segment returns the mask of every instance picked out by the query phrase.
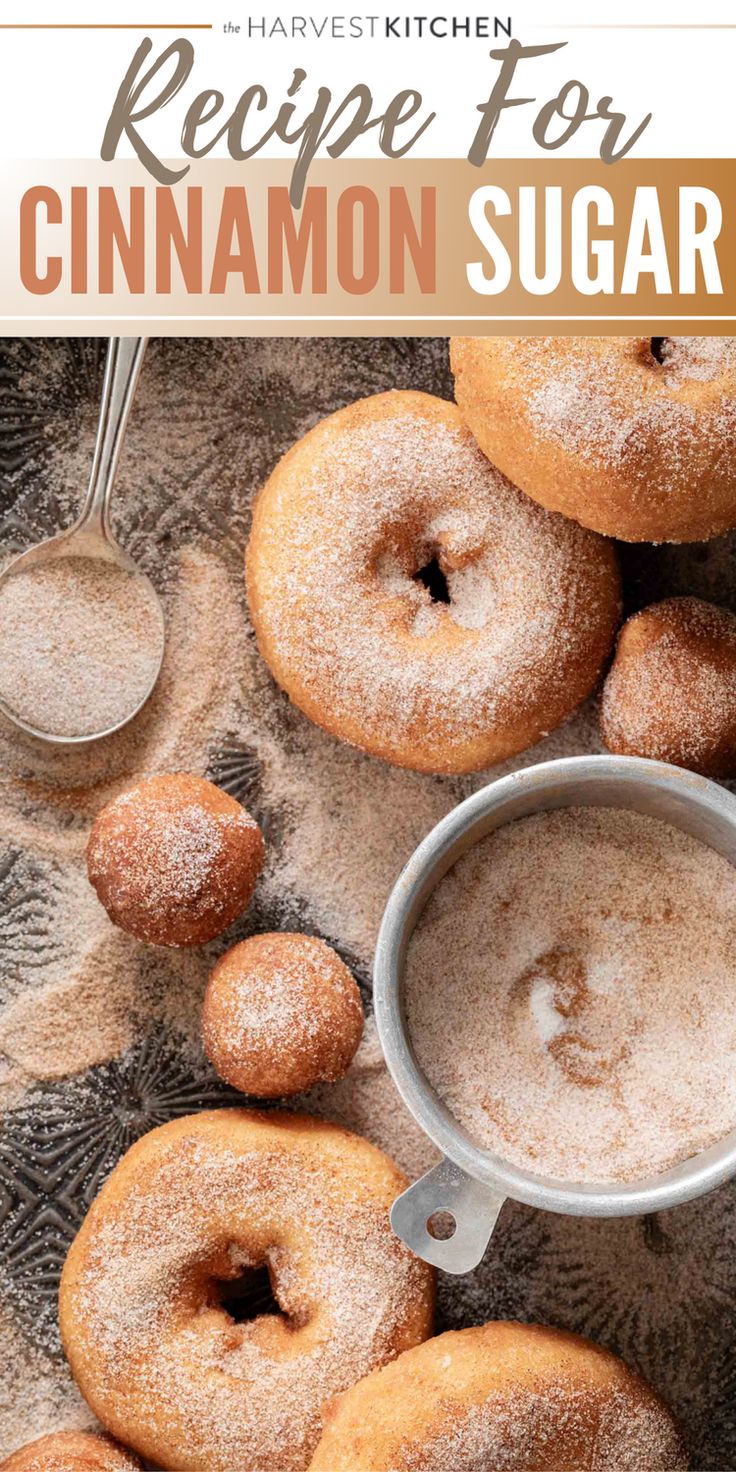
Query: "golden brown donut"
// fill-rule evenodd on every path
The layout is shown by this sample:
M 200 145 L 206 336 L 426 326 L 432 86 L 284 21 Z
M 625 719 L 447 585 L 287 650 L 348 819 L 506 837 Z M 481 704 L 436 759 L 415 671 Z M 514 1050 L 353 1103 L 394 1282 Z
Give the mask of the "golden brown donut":
M 709 539 L 736 525 L 736 338 L 663 338 L 605 337 L 515 338 L 452 338 L 451 355 L 457 401 L 463 418 L 488 458 L 538 503 L 599 532 L 628 541 L 681 542 Z
M 736 775 L 736 615 L 696 598 L 671 598 L 649 607 L 629 619 L 620 633 L 615 659 L 604 686 L 601 704 L 601 729 L 606 746 L 616 754 L 635 755 L 666 761 L 718 779 Z
M 322 1404 L 357 1378 L 426 1338 L 432 1326 L 433 1275 L 391 1232 L 388 1208 L 406 1181 L 382 1152 L 344 1129 L 302 1116 L 223 1109 L 175 1120 L 151 1132 L 130 1149 L 102 1188 L 68 1254 L 60 1290 L 60 1327 L 65 1350 L 81 1392 L 105 1428 L 157 1464 L 183 1472 L 303 1472 L 320 1436 Z M 266 1265 L 282 1312 L 236 1323 L 222 1303 L 223 1286 L 241 1279 L 246 1270 Z
M 432 772 L 463 772 L 487 766 L 526 748 L 564 720 L 596 684 L 618 620 L 619 582 L 614 548 L 569 522 L 540 511 L 488 464 L 465 429 L 455 405 L 419 392 L 390 392 L 354 403 L 321 421 L 281 460 L 257 498 L 246 562 L 249 603 L 261 653 L 279 684 L 311 719 L 333 735 L 397 765 Z
M 550 1328 L 494 1321 L 483 1326 L 442 1334 L 359 1382 L 327 1408 L 324 1432 L 308 1472 L 684 1472 L 688 1464 L 674 1419 L 652 1390 L 618 1358 L 580 1337 Z
M 55 1432 L 26 1445 L 1 1464 L 0 1472 L 133 1472 L 141 1466 L 138 1459 L 105 1437 L 82 1432 Z
M 210 782 L 188 773 L 156 775 L 139 781 L 108 803 L 99 813 L 92 827 L 87 849 L 88 877 L 113 922 L 139 939 L 157 945 L 179 947 L 204 944 L 228 927 L 246 909 L 263 863 L 264 845 L 259 827 L 241 804 Z
M 213 968 L 204 997 L 202 1028 L 205 1051 L 219 1074 L 234 1087 L 260 1098 L 274 1098 L 304 1092 L 319 1082 L 334 1082 L 345 1074 L 357 1050 L 363 1030 L 363 1011 L 359 990 L 348 968 L 329 944 L 314 936 L 286 933 L 256 934 L 228 951 Z

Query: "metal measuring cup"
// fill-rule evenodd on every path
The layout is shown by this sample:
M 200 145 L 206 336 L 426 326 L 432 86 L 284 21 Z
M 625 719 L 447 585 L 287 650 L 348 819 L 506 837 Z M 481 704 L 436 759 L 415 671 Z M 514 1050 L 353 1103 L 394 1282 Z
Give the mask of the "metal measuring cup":
M 707 845 L 736 865 L 736 798 L 714 782 L 678 768 L 643 759 L 603 755 L 576 757 L 540 764 L 500 779 L 469 797 L 438 823 L 415 851 L 393 889 L 382 920 L 374 962 L 374 1001 L 377 1026 L 387 1064 L 403 1102 L 444 1158 L 395 1201 L 390 1218 L 395 1232 L 419 1257 L 450 1273 L 465 1274 L 481 1261 L 506 1198 L 549 1211 L 585 1217 L 620 1217 L 647 1214 L 674 1207 L 709 1191 L 736 1175 L 736 1128 L 717 1144 L 661 1173 L 626 1183 L 571 1183 L 525 1170 L 476 1145 L 455 1119 L 425 1077 L 414 1054 L 404 1014 L 402 991 L 408 943 L 430 894 L 465 851 L 500 826 L 545 810 L 584 805 L 626 809 L 663 820 Z M 434 1237 L 428 1227 L 435 1213 L 450 1213 L 455 1229 L 445 1241 Z

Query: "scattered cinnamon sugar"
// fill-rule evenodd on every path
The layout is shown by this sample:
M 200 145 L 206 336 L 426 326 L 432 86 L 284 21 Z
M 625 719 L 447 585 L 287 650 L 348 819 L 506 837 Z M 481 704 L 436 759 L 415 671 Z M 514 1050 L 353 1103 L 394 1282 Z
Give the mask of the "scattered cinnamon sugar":
M 87 1430 L 97 1427 L 96 1420 L 71 1382 L 65 1365 L 42 1350 L 32 1345 L 14 1323 L 10 1312 L 0 1305 L 0 1339 L 2 1343 L 2 1377 L 0 1381 L 0 1447 L 3 1458 L 33 1439 L 60 1430 Z
M 420 1127 L 402 1106 L 386 1067 L 373 1016 L 366 1019 L 363 1038 L 353 1063 L 344 1078 L 333 1085 L 318 1085 L 300 1100 L 294 1102 L 294 1106 L 344 1126 L 363 1136 L 382 1150 L 413 1180 L 439 1162 L 438 1153 Z
M 619 810 L 573 808 L 536 815 L 499 829 L 464 855 L 431 897 L 409 947 L 406 981 L 407 1017 L 418 1060 L 435 1088 L 476 1143 L 525 1168 L 568 1181 L 632 1180 L 661 1170 L 713 1144 L 736 1125 L 736 872 L 725 858 L 659 820 Z

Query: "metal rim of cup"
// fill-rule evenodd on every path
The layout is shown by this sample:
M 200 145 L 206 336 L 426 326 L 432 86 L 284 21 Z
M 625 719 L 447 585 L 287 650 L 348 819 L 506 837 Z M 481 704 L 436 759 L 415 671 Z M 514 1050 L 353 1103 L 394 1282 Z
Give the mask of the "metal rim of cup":
M 517 1167 L 473 1143 L 429 1084 L 414 1055 L 404 1016 L 402 997 L 404 964 L 411 935 L 430 895 L 460 856 L 496 828 L 539 811 L 563 807 L 595 806 L 630 809 L 655 817 L 690 834 L 736 864 L 736 798 L 718 784 L 689 771 L 641 758 L 598 755 L 559 759 L 522 769 L 477 791 L 445 816 L 419 845 L 401 873 L 387 902 L 377 942 L 374 966 L 374 1002 L 377 1027 L 386 1062 L 399 1094 L 416 1121 L 445 1159 L 430 1175 L 459 1201 L 477 1209 L 485 1203 L 486 1215 L 494 1219 L 506 1197 L 550 1211 L 583 1216 L 608 1217 L 644 1214 L 676 1206 L 710 1191 L 736 1174 L 736 1128 L 715 1145 L 659 1174 L 626 1183 L 574 1183 L 546 1177 Z M 415 1194 L 422 1211 L 430 1200 L 418 1182 L 399 1202 Z M 445 1267 L 445 1243 L 421 1253 Z

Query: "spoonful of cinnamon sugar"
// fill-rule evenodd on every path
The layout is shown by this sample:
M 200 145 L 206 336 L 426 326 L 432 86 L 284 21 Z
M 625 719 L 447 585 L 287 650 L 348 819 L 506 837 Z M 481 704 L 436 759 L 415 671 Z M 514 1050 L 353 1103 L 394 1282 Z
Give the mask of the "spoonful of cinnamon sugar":
M 164 649 L 164 614 L 152 582 L 114 538 L 110 522 L 110 500 L 125 430 L 146 345 L 145 338 L 112 338 L 109 342 L 96 443 L 89 485 L 81 515 L 72 527 L 16 557 L 0 575 L 0 712 L 25 732 L 60 744 L 88 741 L 110 734 L 132 719 L 149 697 L 160 672 Z

